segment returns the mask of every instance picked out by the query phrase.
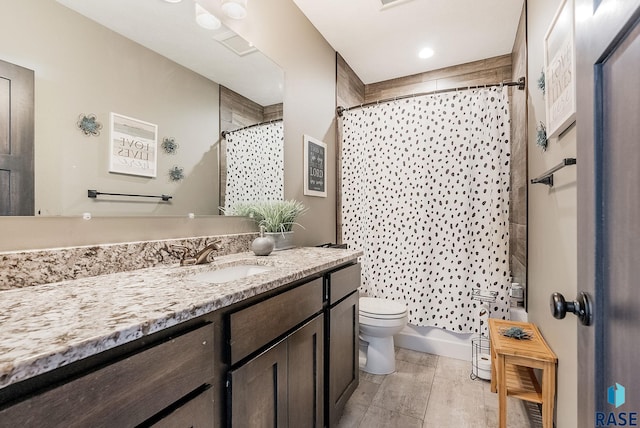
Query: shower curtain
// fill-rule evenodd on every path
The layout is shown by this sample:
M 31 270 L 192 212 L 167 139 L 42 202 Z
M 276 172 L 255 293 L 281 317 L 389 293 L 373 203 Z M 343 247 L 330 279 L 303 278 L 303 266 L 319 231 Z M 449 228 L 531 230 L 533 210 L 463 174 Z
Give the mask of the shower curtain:
M 284 200 L 284 146 L 283 125 L 282 121 L 278 121 L 226 133 L 226 143 L 227 177 L 224 208 L 226 212 L 238 202 L 245 202 L 269 200 Z
M 498 299 L 491 307 L 491 316 L 505 316 L 508 308 L 509 264 L 509 113 L 507 88 L 496 87 L 417 97 L 346 111 L 343 118 L 342 173 L 342 219 L 343 240 L 349 247 L 363 250 L 361 290 L 371 296 L 395 300 L 407 305 L 411 325 L 432 326 L 463 333 L 477 332 L 479 327 L 478 310 L 480 302 L 471 300 L 472 289 L 499 291 Z

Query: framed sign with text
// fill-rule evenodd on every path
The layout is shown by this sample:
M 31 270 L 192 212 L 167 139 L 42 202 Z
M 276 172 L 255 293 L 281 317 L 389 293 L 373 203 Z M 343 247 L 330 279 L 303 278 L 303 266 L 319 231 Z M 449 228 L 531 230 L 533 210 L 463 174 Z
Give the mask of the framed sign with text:
M 111 112 L 110 119 L 110 139 L 109 172 L 148 177 L 157 177 L 157 125 Z
M 310 196 L 327 197 L 326 182 L 326 171 L 327 149 L 326 144 L 305 134 L 304 137 L 304 195 Z
M 563 0 L 546 34 L 544 41 L 544 54 L 546 98 L 546 125 L 548 138 L 557 137 L 575 121 L 576 109 L 575 55 L 574 42 L 574 13 L 573 0 Z

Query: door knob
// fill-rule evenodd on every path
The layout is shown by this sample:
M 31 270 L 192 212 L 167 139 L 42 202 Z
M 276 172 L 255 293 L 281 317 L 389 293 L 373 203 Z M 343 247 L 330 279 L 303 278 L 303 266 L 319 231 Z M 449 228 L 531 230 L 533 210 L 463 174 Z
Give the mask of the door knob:
M 553 317 L 557 319 L 561 319 L 565 318 L 567 311 L 577 315 L 583 325 L 588 326 L 592 324 L 592 305 L 591 300 L 588 294 L 580 291 L 575 301 L 567 302 L 562 294 L 555 291 L 551 296 L 550 306 Z

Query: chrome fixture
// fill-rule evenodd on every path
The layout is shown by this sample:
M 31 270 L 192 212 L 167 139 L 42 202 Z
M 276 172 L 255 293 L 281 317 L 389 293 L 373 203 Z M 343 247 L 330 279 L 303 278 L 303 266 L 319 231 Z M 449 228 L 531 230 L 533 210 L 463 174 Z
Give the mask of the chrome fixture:
M 208 244 L 203 248 L 194 254 L 189 248 L 179 245 L 172 245 L 170 249 L 180 251 L 182 252 L 180 263 L 181 266 L 186 266 L 204 264 L 209 263 L 213 261 L 212 253 L 221 249 L 220 240 L 216 240 Z

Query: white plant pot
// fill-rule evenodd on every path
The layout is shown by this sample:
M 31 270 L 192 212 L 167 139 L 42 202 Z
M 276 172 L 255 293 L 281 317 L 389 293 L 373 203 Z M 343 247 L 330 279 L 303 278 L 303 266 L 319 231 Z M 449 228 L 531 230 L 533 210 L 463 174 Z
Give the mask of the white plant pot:
M 274 240 L 275 244 L 273 251 L 278 251 L 287 249 L 294 248 L 293 240 L 293 236 L 294 232 L 290 231 L 288 232 L 265 232 L 264 236 L 270 236 Z

